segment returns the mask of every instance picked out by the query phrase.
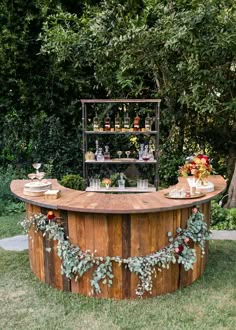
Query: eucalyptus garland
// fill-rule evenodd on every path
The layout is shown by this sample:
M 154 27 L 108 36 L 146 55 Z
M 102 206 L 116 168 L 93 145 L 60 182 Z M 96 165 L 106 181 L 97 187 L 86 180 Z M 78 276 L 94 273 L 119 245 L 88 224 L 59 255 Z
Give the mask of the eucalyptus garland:
M 181 263 L 186 271 L 193 269 L 193 265 L 196 261 L 196 250 L 188 245 L 192 241 L 201 247 L 202 257 L 205 253 L 204 249 L 206 240 L 209 240 L 209 232 L 204 221 L 204 215 L 195 207 L 192 214 L 188 220 L 186 229 L 178 228 L 174 238 L 172 232 L 167 233 L 169 244 L 160 250 L 145 256 L 141 256 L 125 258 L 118 256 L 113 257 L 107 256 L 97 256 L 96 253 L 89 250 L 84 251 L 70 243 L 69 238 L 65 236 L 63 225 L 63 219 L 55 217 L 51 210 L 47 215 L 40 214 L 36 214 L 20 223 L 27 232 L 33 225 L 36 231 L 41 231 L 45 237 L 48 233 L 48 238 L 58 242 L 57 249 L 57 253 L 61 260 L 61 273 L 70 279 L 75 278 L 76 281 L 87 271 L 93 267 L 95 268 L 91 281 L 91 293 L 101 293 L 100 283 L 107 284 L 110 288 L 113 278 L 112 264 L 115 262 L 127 268 L 138 276 L 139 282 L 136 291 L 137 296 L 141 296 L 146 292 L 152 293 L 152 284 L 153 274 L 159 271 L 163 268 L 169 269 L 170 264 Z

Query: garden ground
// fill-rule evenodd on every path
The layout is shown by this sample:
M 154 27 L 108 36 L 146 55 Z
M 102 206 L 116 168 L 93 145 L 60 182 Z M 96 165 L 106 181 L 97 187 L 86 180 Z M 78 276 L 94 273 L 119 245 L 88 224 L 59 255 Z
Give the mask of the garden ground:
M 105 329 L 166 330 L 198 329 L 204 327 L 204 329 L 227 329 L 232 330 L 236 328 L 236 265 L 235 259 L 236 251 L 236 241 L 226 240 L 211 240 L 210 246 L 209 260 L 204 275 L 190 286 L 174 293 L 154 298 L 126 301 L 121 301 L 91 298 L 56 290 L 43 283 L 39 282 L 30 269 L 27 251 L 7 251 L 0 248 L 0 329 L 8 330 L 13 329 L 43 329 L 88 330 Z M 16 223 L 24 217 L 24 213 L 16 216 L 0 217 L 1 228 L 0 233 L 0 238 L 21 234 L 21 229 Z

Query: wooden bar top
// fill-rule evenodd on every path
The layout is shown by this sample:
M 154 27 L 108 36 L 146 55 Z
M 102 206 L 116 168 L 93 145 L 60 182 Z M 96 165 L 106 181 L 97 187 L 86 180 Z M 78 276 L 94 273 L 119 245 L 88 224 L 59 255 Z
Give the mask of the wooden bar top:
M 219 175 L 209 176 L 209 181 L 215 184 L 215 191 L 207 193 L 202 198 L 186 199 L 170 199 L 165 197 L 165 194 L 168 193 L 169 189 L 164 189 L 156 192 L 146 193 L 137 193 L 111 194 L 92 192 L 79 191 L 63 187 L 54 179 L 49 179 L 52 183 L 52 189 L 57 189 L 61 190 L 61 197 L 54 200 L 45 199 L 44 196 L 37 197 L 27 196 L 23 194 L 24 187 L 25 183 L 30 182 L 30 180 L 13 180 L 10 187 L 11 191 L 17 198 L 26 203 L 55 210 L 63 210 L 79 212 L 84 212 L 112 214 L 128 214 L 158 212 L 183 208 L 192 207 L 197 204 L 203 204 L 217 196 L 226 189 L 226 183 L 223 177 Z M 179 178 L 179 183 L 175 186 L 188 187 L 186 178 Z

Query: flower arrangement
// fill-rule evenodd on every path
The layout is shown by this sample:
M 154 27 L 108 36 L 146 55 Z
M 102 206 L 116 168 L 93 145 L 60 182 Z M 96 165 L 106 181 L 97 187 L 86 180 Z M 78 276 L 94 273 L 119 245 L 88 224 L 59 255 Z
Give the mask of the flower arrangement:
M 109 188 L 109 187 L 111 183 L 111 179 L 107 178 L 104 178 L 102 181 L 102 183 L 107 187 L 105 188 Z
M 179 173 L 182 177 L 183 176 L 193 175 L 196 179 L 200 180 L 204 180 L 205 179 L 210 175 L 213 170 L 212 166 L 210 165 L 210 161 L 208 156 L 201 154 L 197 154 L 199 155 L 194 155 L 188 158 L 186 163 L 181 167 L 180 166 Z

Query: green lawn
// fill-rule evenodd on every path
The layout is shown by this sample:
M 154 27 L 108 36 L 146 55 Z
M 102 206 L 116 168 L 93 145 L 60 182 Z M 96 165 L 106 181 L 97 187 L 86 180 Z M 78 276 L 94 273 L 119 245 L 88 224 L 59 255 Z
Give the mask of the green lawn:
M 58 291 L 38 281 L 29 269 L 28 256 L 26 252 L 9 252 L 0 249 L 0 329 L 48 329 L 93 329 L 154 329 L 188 330 L 199 329 L 236 329 L 236 241 L 211 241 L 210 246 L 210 257 L 204 276 L 189 287 L 171 294 L 155 298 L 131 301 L 119 301 L 90 298 Z
M 18 226 L 18 222 L 23 220 L 25 217 L 25 213 L 18 213 L 20 214 L 16 214 L 7 216 L 1 216 L 0 219 L 0 239 L 17 235 L 21 235 L 23 231 L 22 227 L 19 224 Z

